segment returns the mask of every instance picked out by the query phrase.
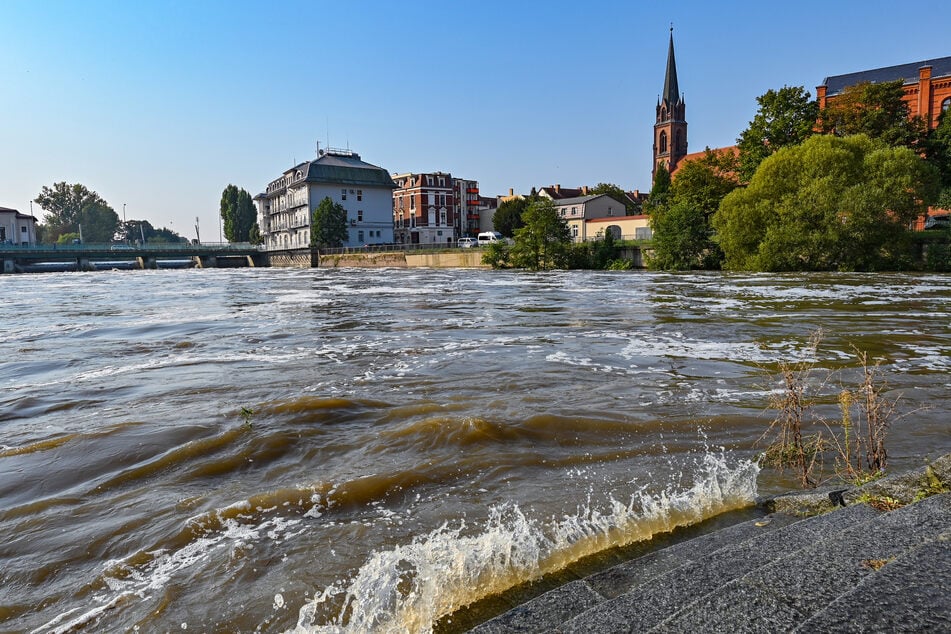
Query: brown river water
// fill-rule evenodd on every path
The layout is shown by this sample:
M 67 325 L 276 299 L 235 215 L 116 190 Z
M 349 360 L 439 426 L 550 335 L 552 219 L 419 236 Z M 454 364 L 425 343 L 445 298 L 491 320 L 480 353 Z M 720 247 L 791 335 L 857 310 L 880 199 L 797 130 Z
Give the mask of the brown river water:
M 794 486 L 794 480 L 753 465 L 760 436 L 772 417 L 766 406 L 777 386 L 776 363 L 807 358 L 810 333 L 823 329 L 816 376 L 833 395 L 839 384 L 855 384 L 859 373 L 853 347 L 879 358 L 892 395 L 902 394 L 888 443 L 891 468 L 909 468 L 951 450 L 948 415 L 951 398 L 951 276 L 887 274 L 762 275 L 559 272 L 547 274 L 466 270 L 318 270 L 246 269 L 24 274 L 0 278 L 0 631 L 395 632 L 452 631 L 455 611 L 603 553 L 653 538 L 673 528 L 750 506 L 756 497 Z

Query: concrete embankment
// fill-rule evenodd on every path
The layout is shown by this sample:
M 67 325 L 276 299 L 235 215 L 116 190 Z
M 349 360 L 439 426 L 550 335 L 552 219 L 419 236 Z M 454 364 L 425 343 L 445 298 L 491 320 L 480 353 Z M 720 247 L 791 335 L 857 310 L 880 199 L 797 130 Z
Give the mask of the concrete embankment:
M 477 633 L 546 632 L 951 632 L 951 461 L 951 453 L 922 469 L 883 478 L 860 487 L 784 495 L 761 501 L 764 515 L 674 544 L 556 588 L 471 629 Z
M 478 249 L 459 249 L 452 251 L 398 252 L 340 254 L 320 255 L 318 264 L 318 268 L 338 268 L 345 267 L 376 268 L 391 267 L 404 268 L 419 267 L 442 268 L 491 268 L 482 263 L 482 251 Z

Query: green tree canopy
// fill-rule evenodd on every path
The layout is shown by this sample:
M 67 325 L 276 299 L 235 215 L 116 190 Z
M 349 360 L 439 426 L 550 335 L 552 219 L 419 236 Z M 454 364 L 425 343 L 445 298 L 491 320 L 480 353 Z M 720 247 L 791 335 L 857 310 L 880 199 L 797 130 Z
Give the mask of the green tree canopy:
M 106 243 L 114 240 L 120 227 L 119 217 L 113 209 L 103 202 L 89 202 L 82 209 L 76 221 L 82 228 L 83 241 L 95 243 Z
M 47 228 L 45 234 L 49 240 L 54 241 L 63 233 L 78 233 L 78 227 L 83 209 L 91 205 L 98 205 L 97 209 L 110 208 L 105 200 L 97 193 L 78 183 L 74 184 L 59 182 L 50 187 L 43 186 L 40 193 L 34 200 L 47 214 L 46 220 Z
M 311 246 L 318 248 L 334 248 L 342 246 L 349 238 L 347 223 L 347 213 L 343 206 L 332 201 L 330 197 L 325 197 L 315 209 L 312 216 L 311 237 Z
M 249 242 L 250 228 L 256 223 L 256 213 L 251 196 L 248 192 L 233 185 L 229 184 L 223 191 L 220 204 L 220 212 L 223 222 L 224 236 L 231 242 Z
M 862 135 L 843 138 L 817 134 L 798 146 L 785 148 L 764 160 L 747 187 L 735 190 L 725 197 L 713 219 L 718 241 L 725 255 L 724 267 L 732 269 L 776 271 L 809 270 L 873 270 L 898 266 L 906 255 L 907 228 L 937 193 L 937 175 L 935 170 L 910 149 L 891 147 Z
M 926 124 L 920 117 L 910 117 L 910 108 L 903 100 L 903 80 L 897 80 L 892 82 L 874 83 L 866 82 L 847 87 L 833 99 L 829 100 L 826 107 L 820 112 L 820 124 L 824 132 L 842 136 L 862 134 L 894 147 L 901 146 L 917 149 L 921 147 L 926 135 Z
M 757 98 L 758 110 L 748 127 L 741 134 L 737 141 L 739 152 L 739 175 L 743 182 L 749 182 L 762 160 L 784 147 L 801 144 L 807 138 L 813 135 L 819 111 L 818 104 L 802 86 L 793 87 L 785 86 L 777 91 L 771 89 Z
M 527 198 L 514 198 L 501 203 L 493 216 L 492 220 L 494 229 L 506 237 L 513 238 L 516 230 L 524 226 L 522 215 L 528 207 L 531 201 Z
M 671 176 L 666 164 L 662 162 L 656 167 L 651 191 L 646 206 L 647 213 L 653 213 L 653 210 L 666 204 L 670 193 L 671 185 Z
M 653 252 L 648 261 L 650 268 L 682 270 L 702 268 L 709 269 L 719 268 L 723 254 L 714 239 L 710 219 L 717 210 L 724 197 L 738 187 L 735 155 L 731 153 L 727 155 L 718 154 L 708 148 L 703 156 L 694 160 L 682 162 L 671 185 L 667 203 L 656 207 L 651 214 Z
M 568 251 L 571 240 L 570 232 L 566 222 L 558 213 L 555 202 L 547 198 L 539 198 L 531 203 L 523 215 L 525 225 L 515 231 L 514 242 L 509 254 L 512 266 L 538 271 L 564 267 L 567 262 Z

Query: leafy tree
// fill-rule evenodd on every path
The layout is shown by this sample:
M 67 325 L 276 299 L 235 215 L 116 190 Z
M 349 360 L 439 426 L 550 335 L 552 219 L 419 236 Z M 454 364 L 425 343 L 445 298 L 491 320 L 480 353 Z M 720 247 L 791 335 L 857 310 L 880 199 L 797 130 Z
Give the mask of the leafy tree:
M 163 243 L 174 243 L 187 242 L 187 239 L 176 232 L 164 227 L 160 229 L 154 229 L 151 235 L 146 236 L 148 242 Z
M 43 186 L 40 193 L 34 200 L 47 214 L 46 220 L 48 236 L 54 242 L 59 235 L 67 232 L 78 233 L 78 226 L 83 209 L 92 204 L 108 207 L 106 201 L 97 193 L 78 183 L 74 184 L 59 182 L 50 187 Z
M 333 248 L 342 246 L 349 238 L 347 225 L 347 213 L 343 206 L 332 201 L 330 197 L 325 197 L 314 210 L 312 218 L 311 235 L 311 246 L 318 248 Z
M 757 98 L 759 109 L 747 129 L 743 131 L 737 141 L 739 152 L 739 176 L 745 182 L 749 182 L 762 160 L 784 147 L 800 144 L 813 134 L 819 112 L 818 104 L 802 86 L 794 87 L 785 86 L 777 91 L 771 89 Z
M 676 201 L 671 204 L 657 209 L 651 217 L 651 223 L 653 234 L 653 251 L 648 260 L 648 266 L 653 269 L 670 270 L 686 270 L 702 268 L 717 268 L 721 257 L 720 250 L 711 239 L 711 230 L 707 221 L 707 216 L 701 208 L 688 201 Z
M 510 252 L 510 259 L 513 266 L 537 271 L 562 267 L 566 264 L 568 249 L 571 242 L 570 232 L 567 223 L 559 215 L 554 201 L 546 198 L 540 198 L 531 203 L 523 215 L 525 226 L 515 231 L 514 242 Z
M 827 106 L 820 112 L 820 123 L 823 131 L 840 136 L 863 134 L 894 147 L 903 146 L 915 149 L 921 147 L 925 139 L 927 126 L 921 117 L 910 117 L 910 108 L 903 100 L 903 80 L 897 80 L 892 82 L 876 83 L 864 82 L 845 88 L 842 93 L 827 102 Z
M 507 238 L 512 238 L 516 230 L 524 226 L 522 215 L 530 204 L 530 200 L 525 198 L 517 198 L 504 201 L 501 203 L 493 216 L 493 228 Z
M 83 207 L 75 222 L 82 227 L 83 238 L 86 242 L 97 243 L 105 243 L 114 240 L 120 224 L 119 217 L 113 209 L 103 202 L 90 202 Z
M 666 164 L 662 162 L 656 168 L 652 188 L 647 203 L 647 212 L 652 214 L 654 209 L 661 207 L 667 203 L 671 187 L 671 176 Z
M 263 237 L 261 236 L 260 229 L 256 221 L 255 221 L 250 230 L 248 240 L 252 245 L 259 245 L 263 243 Z
M 482 263 L 490 266 L 495 269 L 509 268 L 509 261 L 510 247 L 508 243 L 504 241 L 497 241 L 491 243 L 484 249 L 482 257 Z
M 667 204 L 656 207 L 651 214 L 653 252 L 648 262 L 650 268 L 682 270 L 701 268 L 719 268 L 723 255 L 714 239 L 710 220 L 725 196 L 738 187 L 736 172 L 737 165 L 735 154 L 718 154 L 707 148 L 703 157 L 681 163 L 669 191 Z
M 229 184 L 223 191 L 220 204 L 220 213 L 224 223 L 224 235 L 231 242 L 248 242 L 251 226 L 256 222 L 256 214 L 251 196 L 248 192 Z
M 843 138 L 817 134 L 798 146 L 785 148 L 764 160 L 746 188 L 735 190 L 725 197 L 713 219 L 718 241 L 725 255 L 725 268 L 746 270 L 871 270 L 901 266 L 908 253 L 907 247 L 908 227 L 937 193 L 937 175 L 935 170 L 910 149 L 891 147 L 862 135 Z
M 639 212 L 638 205 L 628 198 L 624 191 L 618 186 L 614 184 L 604 183 L 599 183 L 594 187 L 589 190 L 589 194 L 600 195 L 605 194 L 625 205 L 626 215 L 635 215 Z
M 937 202 L 938 206 L 944 209 L 951 209 L 951 116 L 947 115 L 949 111 L 945 111 L 940 115 L 938 125 L 929 134 L 926 145 L 926 159 L 938 170 L 942 188 L 942 192 Z

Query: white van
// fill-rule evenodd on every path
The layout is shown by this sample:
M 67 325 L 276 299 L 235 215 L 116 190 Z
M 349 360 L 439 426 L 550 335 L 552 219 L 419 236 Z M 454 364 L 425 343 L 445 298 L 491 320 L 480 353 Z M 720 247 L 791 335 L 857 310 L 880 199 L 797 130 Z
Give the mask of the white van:
M 477 241 L 480 246 L 484 246 L 494 242 L 501 242 L 505 240 L 501 233 L 494 231 L 489 232 L 483 232 L 479 233 L 477 237 Z

